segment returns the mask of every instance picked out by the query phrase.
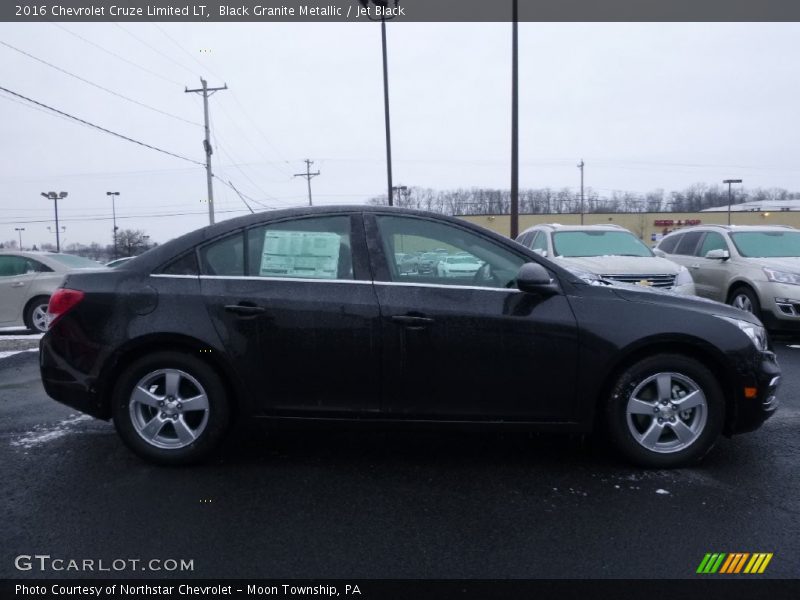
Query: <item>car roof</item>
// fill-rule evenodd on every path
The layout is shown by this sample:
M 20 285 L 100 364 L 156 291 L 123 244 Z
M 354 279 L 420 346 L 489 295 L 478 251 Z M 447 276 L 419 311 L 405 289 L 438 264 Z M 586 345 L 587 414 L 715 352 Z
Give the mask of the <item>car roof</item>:
M 797 231 L 797 229 L 788 225 L 725 225 L 710 224 L 706 225 L 700 225 L 682 228 L 671 232 L 666 235 L 662 239 L 690 231 L 721 231 L 731 233 L 739 231 L 742 232 L 748 231 L 755 232 L 762 231 L 766 232 L 775 231 Z
M 626 231 L 630 233 L 628 229 L 616 224 L 577 225 L 564 225 L 556 223 L 546 223 L 542 224 L 538 224 L 528 228 L 519 234 L 521 235 L 532 231 L 545 230 L 553 232 L 558 231 Z

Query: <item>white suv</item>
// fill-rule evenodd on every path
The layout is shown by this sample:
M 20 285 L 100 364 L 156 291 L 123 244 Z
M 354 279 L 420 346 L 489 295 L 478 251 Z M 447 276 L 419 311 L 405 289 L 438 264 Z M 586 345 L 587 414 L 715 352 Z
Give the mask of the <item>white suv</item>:
M 658 243 L 655 253 L 688 267 L 695 281 L 698 295 L 729 304 L 757 315 L 767 326 L 777 329 L 800 329 L 800 231 L 789 226 L 735 226 L 709 225 L 683 229 L 667 235 Z
M 565 226 L 556 224 L 541 224 L 525 230 L 515 240 L 585 279 L 599 278 L 669 290 L 677 293 L 689 295 L 695 294 L 695 286 L 689 271 L 683 266 L 657 256 L 640 240 L 625 228 L 615 225 Z

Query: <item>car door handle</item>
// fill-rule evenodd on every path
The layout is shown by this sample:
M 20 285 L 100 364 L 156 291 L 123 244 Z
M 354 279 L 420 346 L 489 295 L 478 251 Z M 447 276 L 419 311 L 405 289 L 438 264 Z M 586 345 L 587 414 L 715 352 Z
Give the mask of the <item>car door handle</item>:
M 239 315 L 246 316 L 253 316 L 259 314 L 264 313 L 266 309 L 260 306 L 249 304 L 237 304 L 235 305 L 227 305 L 224 307 L 226 311 L 234 313 Z
M 11 287 L 22 287 L 26 284 L 23 282 L 15 282 L 11 284 Z
M 689 268 L 696 269 L 700 268 L 702 266 L 698 264 L 692 264 L 694 265 L 689 265 Z
M 390 318 L 393 322 L 410 327 L 417 328 L 421 328 L 433 323 L 434 319 L 427 317 L 408 315 L 395 315 Z

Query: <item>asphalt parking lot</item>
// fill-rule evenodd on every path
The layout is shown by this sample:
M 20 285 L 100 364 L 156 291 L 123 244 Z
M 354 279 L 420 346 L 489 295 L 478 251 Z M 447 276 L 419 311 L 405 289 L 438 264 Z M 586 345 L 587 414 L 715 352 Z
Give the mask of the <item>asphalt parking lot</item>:
M 0 475 L 5 518 L 0 521 L 0 577 L 65 577 L 76 573 L 15 569 L 14 558 L 23 554 L 43 554 L 66 559 L 177 559 L 193 560 L 193 572 L 110 572 L 115 577 L 404 578 L 691 578 L 706 552 L 774 552 L 765 577 L 800 578 L 800 436 L 800 345 L 785 339 L 776 344 L 784 375 L 781 410 L 759 432 L 721 441 L 699 467 L 669 471 L 642 471 L 625 466 L 601 445 L 577 438 L 511 433 L 446 432 L 270 431 L 259 428 L 232 442 L 211 464 L 182 470 L 146 465 L 124 448 L 110 424 L 82 416 L 46 398 L 39 379 L 36 351 L 17 352 L 37 343 L 0 337 Z

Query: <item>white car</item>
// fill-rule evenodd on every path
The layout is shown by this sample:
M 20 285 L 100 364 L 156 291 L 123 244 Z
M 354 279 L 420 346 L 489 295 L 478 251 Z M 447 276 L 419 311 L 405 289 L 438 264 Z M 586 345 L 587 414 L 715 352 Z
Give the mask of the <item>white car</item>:
M 657 288 L 687 295 L 696 295 L 694 280 L 687 268 L 669 260 L 656 256 L 646 245 L 627 229 L 616 225 L 565 226 L 554 224 L 543 224 L 529 228 L 517 237 L 516 241 L 569 270 L 586 279 L 597 278 Z
M 101 264 L 83 257 L 58 253 L 0 250 L 0 327 L 23 326 L 35 331 L 44 332 L 47 328 L 46 315 L 50 296 L 60 285 L 67 273 L 79 269 L 104 269 Z
M 443 258 L 437 265 L 437 273 L 439 277 L 450 278 L 473 278 L 482 265 L 480 261 L 472 255 L 466 254 L 459 254 L 457 255 L 450 255 Z

